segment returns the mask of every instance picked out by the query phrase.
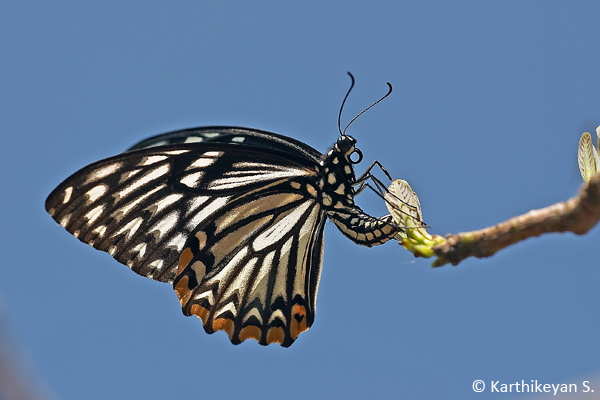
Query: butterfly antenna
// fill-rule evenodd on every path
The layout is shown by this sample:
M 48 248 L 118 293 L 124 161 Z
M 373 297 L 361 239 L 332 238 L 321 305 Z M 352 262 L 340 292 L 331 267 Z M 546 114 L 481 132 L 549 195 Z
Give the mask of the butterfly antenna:
M 367 111 L 379 103 L 391 94 L 392 90 L 392 86 L 388 81 L 387 84 L 389 88 L 388 92 L 381 98 L 371 105 L 365 109 L 349 122 L 342 132 L 341 131 L 342 136 L 345 136 L 345 133 L 348 128 L 353 122 Z
M 345 102 L 355 83 L 355 80 L 353 76 L 349 71 L 348 74 L 350 76 L 351 80 L 351 85 L 347 93 L 344 98 L 339 112 L 338 119 L 338 129 L 341 136 L 344 136 L 344 133 L 342 133 L 341 126 L 341 118 L 342 112 Z

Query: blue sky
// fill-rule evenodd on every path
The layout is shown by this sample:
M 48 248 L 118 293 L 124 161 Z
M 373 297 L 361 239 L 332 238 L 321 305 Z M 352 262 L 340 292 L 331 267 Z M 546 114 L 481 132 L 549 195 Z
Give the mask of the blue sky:
M 57 399 L 147 398 L 374 398 L 450 399 L 529 398 L 518 394 L 473 393 L 472 381 L 575 383 L 600 374 L 599 255 L 600 233 L 597 227 L 582 237 L 555 234 L 525 241 L 490 258 L 467 260 L 457 267 L 430 268 L 431 260 L 417 259 L 393 242 L 371 249 L 354 245 L 331 224 L 326 227 L 324 264 L 315 323 L 290 349 L 246 343 L 234 347 L 222 332 L 206 336 L 198 319 L 184 317 L 171 287 L 137 276 L 107 255 L 80 243 L 44 213 L 44 199 L 69 174 L 90 163 L 119 153 L 143 138 L 166 131 L 206 125 L 239 125 L 269 130 L 297 138 L 324 152 L 337 138 L 337 112 L 349 84 L 347 70 L 358 80 L 341 120 L 347 121 L 386 92 L 386 80 L 395 85 L 393 94 L 354 123 L 348 133 L 355 137 L 365 157 L 357 172 L 377 158 L 394 177 L 406 179 L 418 193 L 430 232 L 441 234 L 478 229 L 573 196 L 582 183 L 577 167 L 577 143 L 582 132 L 600 125 L 600 3 L 528 1 L 488 2 L 392 1 L 270 2 L 19 2 L 0 5 L 0 130 L 4 144 L 0 148 L 2 195 L 0 199 L 0 248 L 3 254 L 0 298 L 11 337 L 29 367 Z M 365 191 L 356 202 L 373 216 L 387 213 L 381 200 Z

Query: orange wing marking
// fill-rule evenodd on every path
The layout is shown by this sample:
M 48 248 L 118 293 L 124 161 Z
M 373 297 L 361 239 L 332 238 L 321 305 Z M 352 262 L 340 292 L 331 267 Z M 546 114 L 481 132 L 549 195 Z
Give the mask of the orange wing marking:
M 255 339 L 255 340 L 259 341 L 262 335 L 261 336 L 261 331 L 259 327 L 251 325 L 245 327 L 240 331 L 239 336 L 240 341 L 244 341 L 247 339 Z
M 307 330 L 308 329 L 306 315 L 306 308 L 297 304 L 292 307 L 292 315 L 290 331 L 291 337 L 295 340 L 299 334 Z
M 217 318 L 213 323 L 212 327 L 214 331 L 221 330 L 225 331 L 228 335 L 230 339 L 233 337 L 234 324 L 232 320 L 227 318 Z M 204 318 L 203 321 L 204 323 Z
M 285 336 L 284 331 L 281 327 L 273 327 L 268 330 L 267 337 L 267 343 L 270 344 L 274 343 L 278 343 L 282 344 Z

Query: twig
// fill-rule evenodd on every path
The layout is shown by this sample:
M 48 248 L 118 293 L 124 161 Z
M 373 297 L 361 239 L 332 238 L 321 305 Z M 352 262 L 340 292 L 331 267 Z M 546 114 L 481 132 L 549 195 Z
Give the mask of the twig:
M 476 231 L 447 235 L 444 243 L 434 246 L 433 251 L 438 257 L 432 266 L 437 267 L 450 263 L 456 265 L 466 258 L 473 256 L 479 258 L 488 257 L 500 250 L 527 238 L 553 232 L 572 232 L 579 235 L 586 233 L 600 220 L 600 173 L 596 173 L 580 190 L 577 196 L 562 202 L 515 217 L 491 227 Z

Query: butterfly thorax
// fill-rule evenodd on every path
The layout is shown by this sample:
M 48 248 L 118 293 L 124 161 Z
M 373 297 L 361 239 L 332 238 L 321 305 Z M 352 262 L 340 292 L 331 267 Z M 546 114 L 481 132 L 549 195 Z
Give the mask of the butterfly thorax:
M 342 136 L 338 140 L 319 163 L 320 169 L 318 185 L 320 190 L 320 202 L 327 211 L 342 210 L 354 207 L 354 198 L 355 194 L 354 185 L 356 179 L 352 163 L 351 157 L 356 151 L 355 145 L 356 140 L 349 136 Z

